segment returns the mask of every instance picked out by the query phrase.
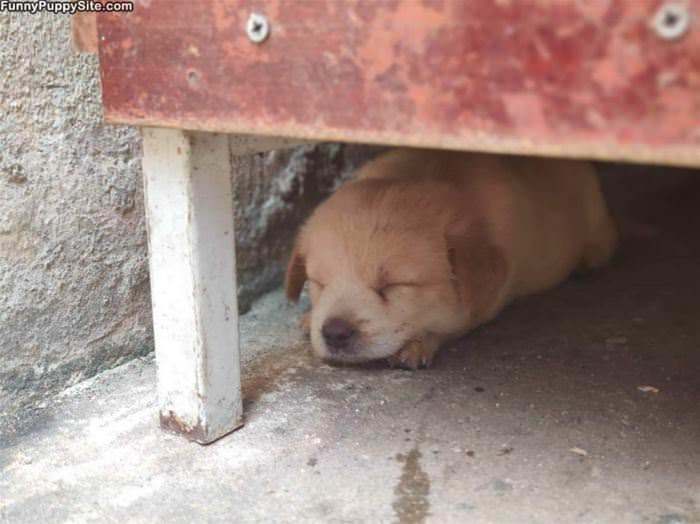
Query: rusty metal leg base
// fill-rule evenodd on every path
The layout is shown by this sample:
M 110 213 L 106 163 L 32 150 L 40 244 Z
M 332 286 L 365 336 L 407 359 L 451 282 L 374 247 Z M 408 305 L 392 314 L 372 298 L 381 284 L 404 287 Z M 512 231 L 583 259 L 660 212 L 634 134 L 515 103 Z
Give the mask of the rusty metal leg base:
M 242 407 L 240 385 L 233 200 L 231 187 L 229 138 L 225 135 L 145 127 L 143 131 L 143 163 L 149 243 L 149 257 L 160 414 L 161 425 L 199 443 L 209 443 L 242 426 Z

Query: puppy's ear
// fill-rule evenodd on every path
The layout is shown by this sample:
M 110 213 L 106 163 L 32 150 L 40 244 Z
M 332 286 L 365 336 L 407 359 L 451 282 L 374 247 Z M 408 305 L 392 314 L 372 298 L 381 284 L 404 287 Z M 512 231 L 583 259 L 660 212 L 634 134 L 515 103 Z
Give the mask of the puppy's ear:
M 472 322 L 476 323 L 487 320 L 494 314 L 506 281 L 508 273 L 508 263 L 501 249 L 493 244 L 483 228 L 476 226 L 468 226 L 458 223 L 450 226 L 446 233 L 446 241 L 448 256 L 456 280 L 458 292 L 463 303 L 470 313 Z
M 285 292 L 288 299 L 293 302 L 297 302 L 303 288 L 304 284 L 307 279 L 305 257 L 300 248 L 300 239 L 298 236 L 288 262 L 285 279 Z

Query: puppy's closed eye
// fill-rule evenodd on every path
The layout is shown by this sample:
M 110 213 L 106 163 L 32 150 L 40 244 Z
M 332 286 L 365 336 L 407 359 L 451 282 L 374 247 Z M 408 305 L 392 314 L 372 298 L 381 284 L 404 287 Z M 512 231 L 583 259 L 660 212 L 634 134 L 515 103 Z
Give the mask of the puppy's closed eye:
M 319 291 L 324 289 L 327 286 L 319 280 L 314 278 L 308 277 L 308 281 L 310 285 L 315 287 Z
M 380 287 L 375 289 L 375 291 L 380 298 L 385 302 L 389 300 L 390 295 L 394 292 L 398 290 L 416 287 L 419 285 L 413 282 L 393 282 L 395 283 L 384 284 Z

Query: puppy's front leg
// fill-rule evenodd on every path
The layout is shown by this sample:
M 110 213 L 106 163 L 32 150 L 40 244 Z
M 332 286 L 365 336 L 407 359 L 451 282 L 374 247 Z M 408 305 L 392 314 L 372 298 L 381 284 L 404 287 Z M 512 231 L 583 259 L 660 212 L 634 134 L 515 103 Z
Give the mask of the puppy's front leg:
M 387 358 L 389 365 L 393 367 L 398 367 L 415 370 L 421 368 L 428 368 L 432 363 L 433 358 L 438 349 L 440 344 L 438 339 L 433 336 L 427 336 L 421 339 L 410 340 L 395 354 Z

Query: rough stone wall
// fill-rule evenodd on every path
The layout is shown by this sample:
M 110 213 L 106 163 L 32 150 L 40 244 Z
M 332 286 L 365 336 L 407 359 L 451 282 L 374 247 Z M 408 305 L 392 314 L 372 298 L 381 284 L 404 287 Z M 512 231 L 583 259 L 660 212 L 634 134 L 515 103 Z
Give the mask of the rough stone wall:
M 71 50 L 69 18 L 50 14 L 28 15 L 0 13 L 0 146 L 0 417 L 40 400 L 43 396 L 153 349 L 140 165 L 140 137 L 137 129 L 105 125 L 101 119 L 97 62 L 95 55 L 76 54 Z M 282 266 L 296 227 L 312 207 L 347 173 L 375 150 L 335 145 L 318 145 L 233 160 L 237 210 L 241 303 L 245 307 L 255 295 L 279 283 Z
M 72 53 L 68 18 L 51 14 L 27 15 L 1 13 L 0 22 L 0 100 L 2 111 L 0 128 L 0 409 L 68 385 L 152 348 L 149 306 L 146 244 L 140 174 L 140 142 L 137 129 L 102 124 L 96 57 Z

